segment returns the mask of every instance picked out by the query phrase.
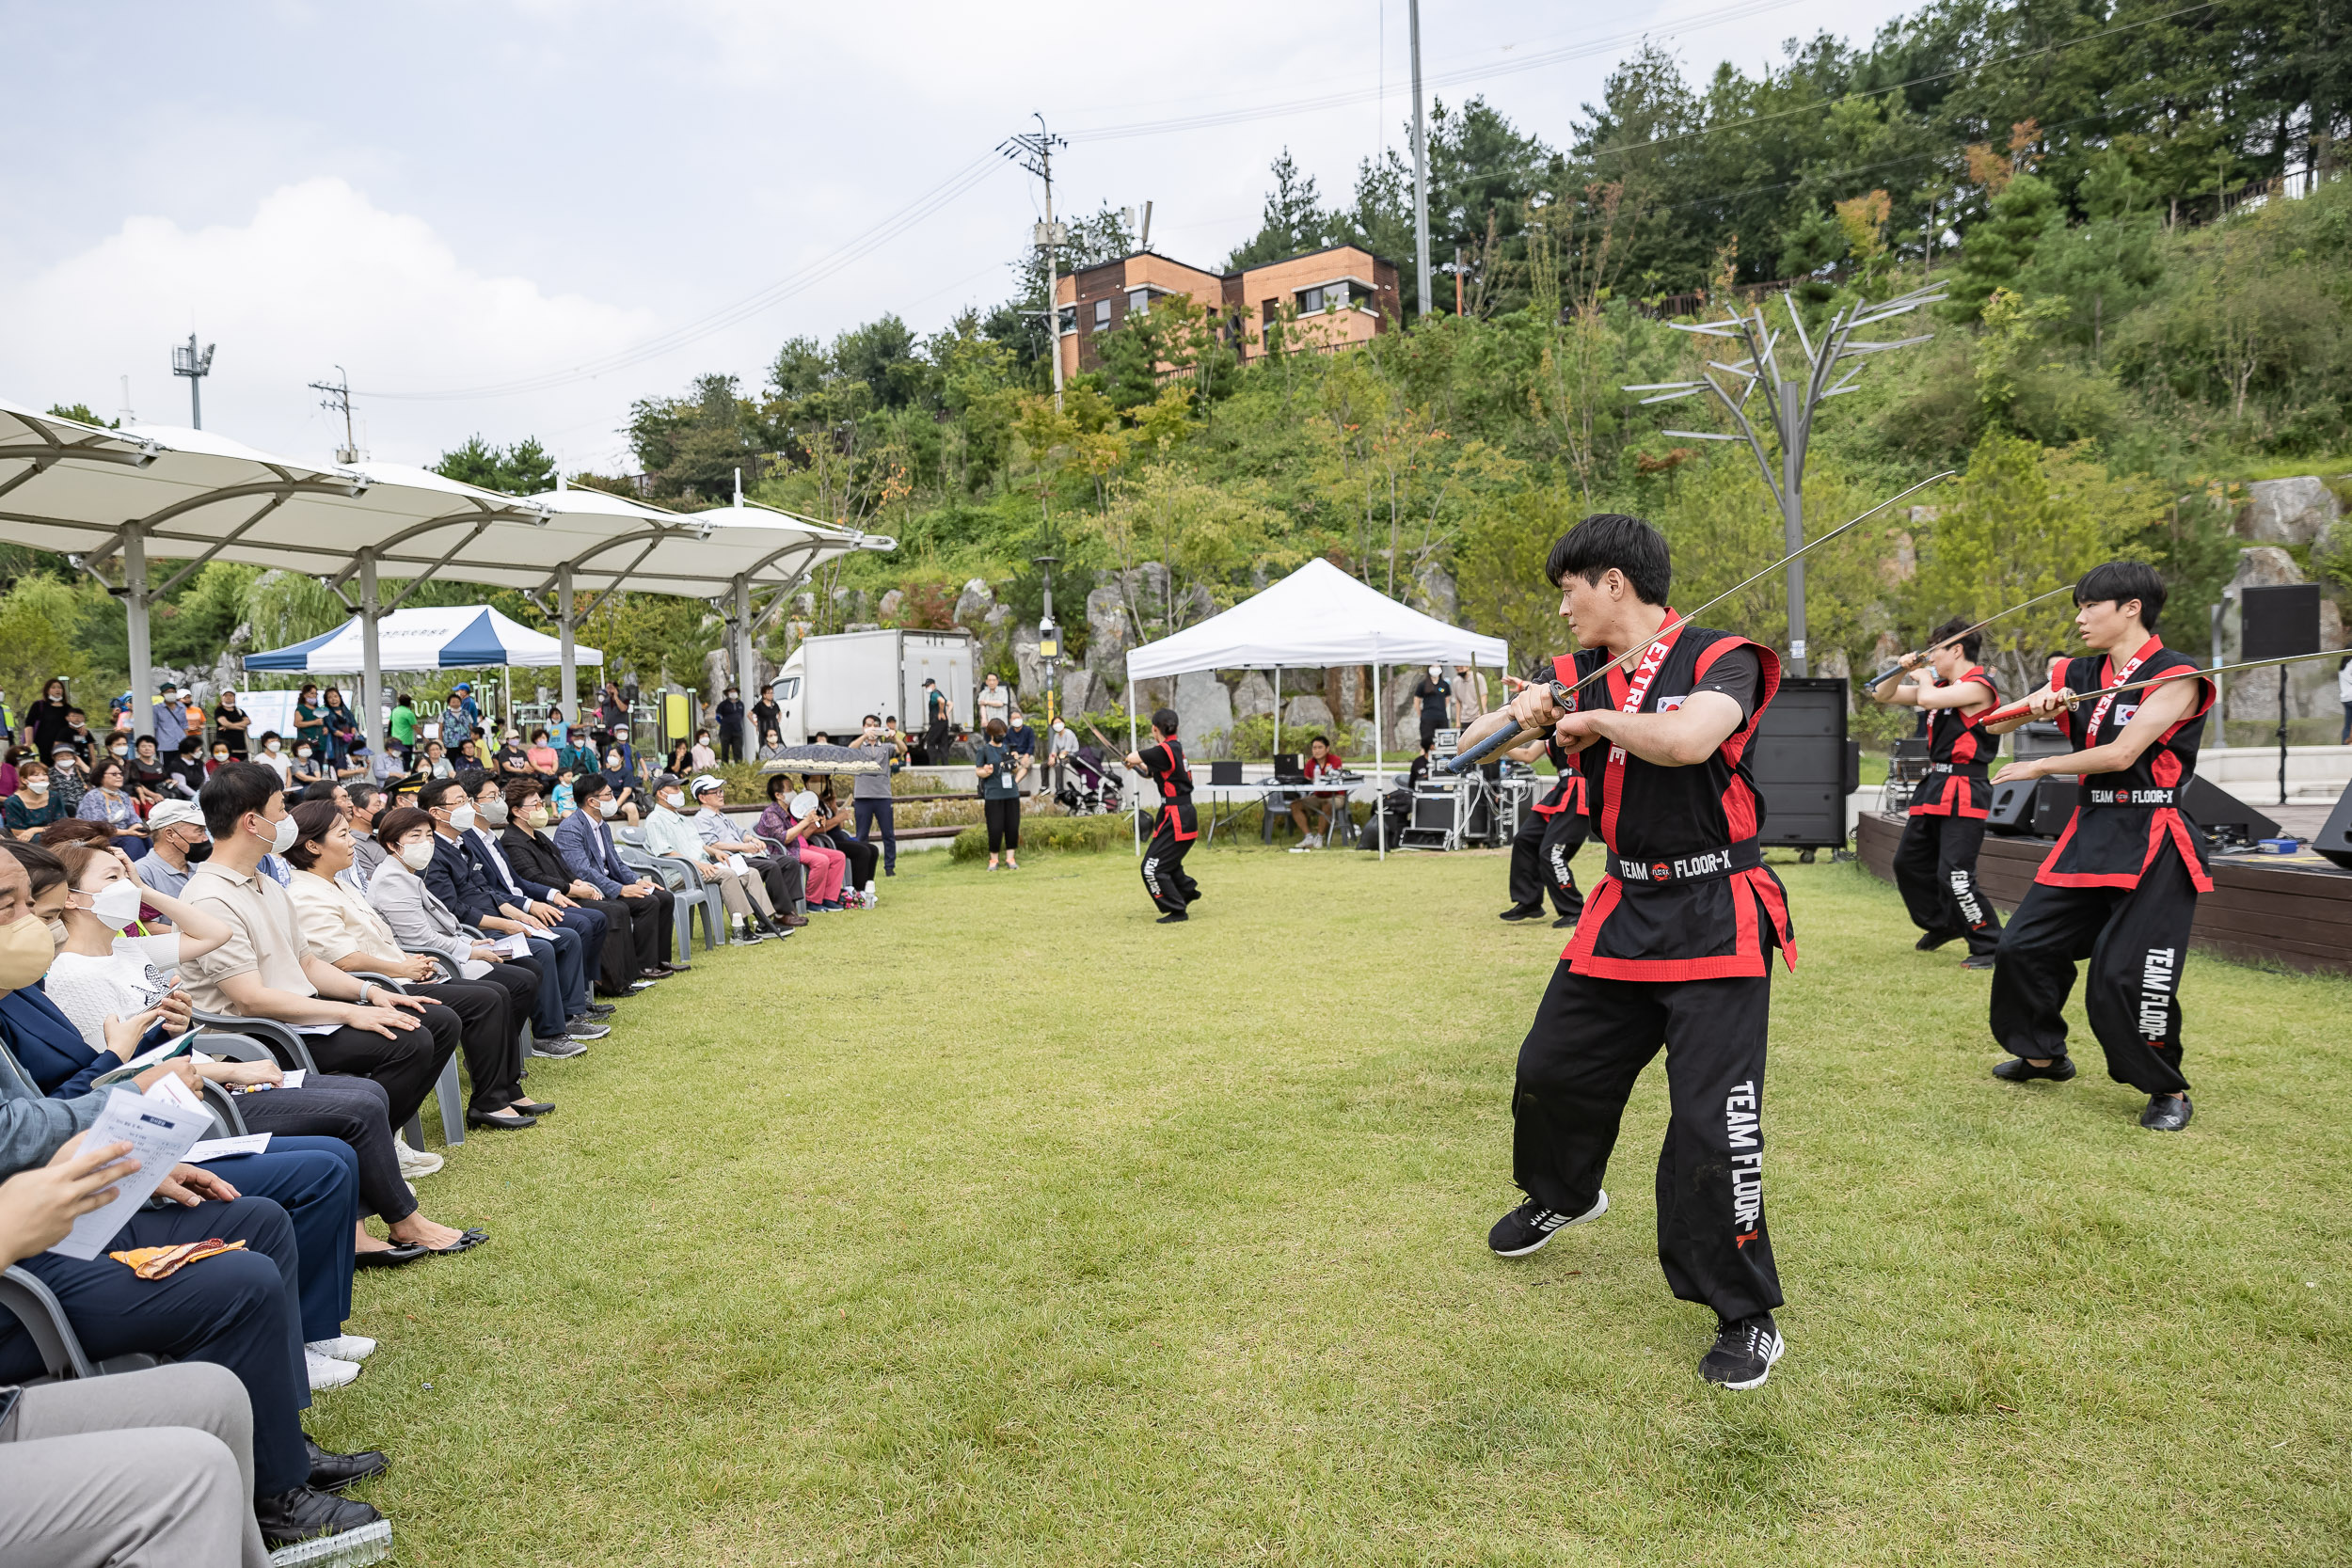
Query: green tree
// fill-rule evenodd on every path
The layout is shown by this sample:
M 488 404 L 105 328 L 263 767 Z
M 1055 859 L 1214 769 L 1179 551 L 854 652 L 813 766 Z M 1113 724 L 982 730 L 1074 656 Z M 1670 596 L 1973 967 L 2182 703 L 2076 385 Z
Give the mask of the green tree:
M 0 599 L 0 689 L 13 694 L 18 712 L 55 675 L 74 684 L 103 673 L 93 668 L 78 630 L 94 607 L 89 599 L 97 585 L 83 589 L 48 576 L 21 577 Z M 114 610 L 102 596 L 94 608 Z M 96 700 L 89 691 L 81 694 L 86 705 Z
M 443 453 L 431 470 L 453 480 L 515 496 L 535 495 L 553 488 L 555 462 L 534 437 L 527 437 L 504 449 L 485 441 L 477 433 L 457 448 Z
M 1336 216 L 1323 205 L 1314 176 L 1300 174 L 1287 146 L 1270 166 L 1276 183 L 1265 197 L 1260 231 L 1229 255 L 1224 267 L 1229 272 L 1315 250 L 1330 243 Z
M 2009 180 L 1992 200 L 1989 215 L 1965 230 L 1960 267 L 1950 286 L 1952 314 L 1964 321 L 1978 318 L 1995 291 L 2015 286 L 2021 272 L 2030 263 L 2043 236 L 2059 214 L 2058 193 L 2046 181 L 2027 172 Z

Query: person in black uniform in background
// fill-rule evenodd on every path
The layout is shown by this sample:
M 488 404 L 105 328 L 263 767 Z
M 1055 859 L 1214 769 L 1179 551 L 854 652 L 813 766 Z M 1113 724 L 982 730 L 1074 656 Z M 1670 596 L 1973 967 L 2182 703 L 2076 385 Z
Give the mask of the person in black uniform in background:
M 1557 773 L 1555 785 L 1523 814 L 1511 843 L 1509 889 L 1512 904 L 1500 917 L 1510 922 L 1532 920 L 1543 914 L 1543 899 L 1548 891 L 1556 914 L 1554 928 L 1571 928 L 1581 916 L 1585 902 L 1568 863 L 1590 834 L 1583 775 L 1553 736 L 1544 740 L 1508 752 L 1513 759 L 1531 764 L 1549 754 Z M 1516 690 L 1534 683 L 1512 680 L 1509 684 Z
M 1163 707 L 1151 716 L 1157 741 L 1125 756 L 1127 767 L 1151 778 L 1163 800 L 1145 849 L 1140 868 L 1144 885 L 1162 912 L 1158 924 L 1186 921 L 1188 905 L 1202 896 L 1197 885 L 1181 864 L 1198 834 L 1197 817 L 1192 800 L 1193 784 L 1177 735 L 1179 721 L 1175 711 Z
M 2093 656 L 2070 660 L 2026 701 L 2030 712 L 1986 728 L 2001 734 L 2030 719 L 2055 718 L 2074 751 L 2006 766 L 1994 783 L 2062 773 L 2083 774 L 2076 810 L 2010 921 L 1997 950 L 1990 1004 L 1991 1031 L 2011 1056 L 1992 1069 L 2008 1082 L 2074 1078 L 2063 1010 L 2080 958 L 2090 960 L 2084 1006 L 2112 1078 L 2150 1095 L 2139 1124 L 2152 1131 L 2182 1131 L 2193 1114 L 2182 1062 L 2179 986 L 2199 893 L 2212 891 L 2203 842 L 2180 807 L 2216 689 L 2210 679 L 2185 677 L 2121 695 L 2098 696 L 2099 689 L 2199 667 L 2196 658 L 2166 648 L 2154 629 L 2168 594 L 2160 575 L 2145 563 L 2117 560 L 2092 569 L 2074 589 L 2077 630 Z
M 1980 728 L 1980 720 L 1998 701 L 1994 675 L 1977 663 L 1982 638 L 1973 633 L 1929 655 L 1906 654 L 1898 671 L 1868 691 L 1879 704 L 1916 706 L 1927 719 L 1929 771 L 1916 789 L 1892 868 L 1913 923 L 1924 933 L 1915 947 L 1929 952 L 1964 935 L 1969 948 L 1963 968 L 1990 971 L 2001 931 L 1997 913 L 1978 882 L 1976 870 L 1992 799 L 1987 761 L 1998 749 L 1998 738 Z M 1931 647 L 1967 630 L 1970 623 L 1957 616 L 1934 630 Z M 1932 682 L 1905 683 L 1902 676 L 1925 662 L 1931 664 Z
M 1597 514 L 1555 543 L 1544 566 L 1578 644 L 1566 685 L 1638 651 L 1636 664 L 1597 678 L 1564 715 L 1549 684 L 1530 687 L 1463 734 L 1465 747 L 1505 724 L 1549 729 L 1583 774 L 1608 864 L 1520 1046 L 1514 1094 L 1514 1179 L 1528 1199 L 1494 1225 L 1488 1245 L 1502 1257 L 1528 1256 L 1564 1227 L 1600 1217 L 1609 1206 L 1601 1183 L 1627 1100 L 1644 1067 L 1664 1047 L 1671 1114 L 1656 1173 L 1659 1257 L 1674 1295 L 1713 1308 L 1719 1331 L 1698 1371 L 1714 1386 L 1739 1390 L 1762 1385 L 1784 1347 L 1772 1313 L 1783 1302 L 1763 1210 L 1761 1121 L 1772 948 L 1793 955 L 1785 890 L 1760 861 L 1761 805 L 1745 756 L 1781 678 L 1777 656 L 1731 633 L 1681 624 L 1665 602 L 1672 566 L 1665 538 L 1637 517 Z

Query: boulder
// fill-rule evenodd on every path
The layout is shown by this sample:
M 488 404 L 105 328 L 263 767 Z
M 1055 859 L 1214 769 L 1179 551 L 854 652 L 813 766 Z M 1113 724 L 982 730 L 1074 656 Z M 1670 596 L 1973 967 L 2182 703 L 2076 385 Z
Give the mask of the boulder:
M 1176 677 L 1173 705 L 1180 719 L 1180 733 L 1205 748 L 1213 736 L 1230 736 L 1235 721 L 1231 692 L 1213 672 L 1185 673 Z
M 902 589 L 894 588 L 885 593 L 880 601 L 879 613 L 886 621 L 896 621 L 906 598 Z
M 1275 707 L 1273 687 L 1263 673 L 1255 669 L 1246 672 L 1232 692 L 1231 699 L 1234 715 L 1242 719 L 1272 715 Z
M 2316 476 L 2251 482 L 2246 487 L 2246 500 L 2236 519 L 2237 531 L 2246 538 L 2270 545 L 2308 545 L 2320 540 L 2339 518 L 2342 510 L 2332 491 Z
M 1304 732 L 1319 731 L 1329 732 L 1334 725 L 1330 709 L 1322 697 L 1317 695 L 1300 695 L 1289 699 L 1283 710 L 1282 724 L 1286 734 L 1295 729 Z M 1306 732 L 1297 736 L 1302 746 L 1307 736 Z
M 1083 666 L 1067 667 L 1060 673 L 1059 709 L 1066 717 L 1099 711 L 1104 705 L 1102 698 L 1102 684 L 1092 672 Z
M 995 602 L 993 593 L 984 579 L 976 578 L 964 583 L 955 602 L 953 617 L 957 625 L 977 630 Z
M 1040 653 L 1041 633 L 1036 623 L 1024 623 L 1015 628 L 1012 635 L 1011 650 L 1016 668 L 1016 689 L 1022 696 L 1033 699 L 1046 689 L 1046 664 Z
M 1423 566 L 1415 576 L 1407 600 L 1411 606 L 1440 621 L 1454 625 L 1458 611 L 1458 589 L 1454 578 L 1441 567 L 1433 562 Z
M 1087 666 L 1099 676 L 1123 686 L 1125 652 L 1135 646 L 1120 587 L 1107 583 L 1091 590 L 1087 596 L 1085 610 L 1089 631 Z

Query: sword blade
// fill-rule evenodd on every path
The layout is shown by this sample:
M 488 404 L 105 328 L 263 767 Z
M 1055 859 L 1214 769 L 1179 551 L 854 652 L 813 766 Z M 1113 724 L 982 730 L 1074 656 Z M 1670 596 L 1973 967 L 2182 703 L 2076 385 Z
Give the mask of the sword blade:
M 2070 710 L 2088 699 L 2146 689 L 2178 680 L 2199 678 L 2277 667 L 2315 658 L 2346 657 L 2346 649 L 2326 649 L 2311 653 L 2208 668 L 2201 667 L 2178 670 L 2158 676 L 2111 687 L 2100 687 L 2076 695 L 2068 705 Z M 2006 721 L 2030 713 L 2030 703 L 2023 700 L 1991 711 L 1979 721 L 1979 726 Z
M 1923 657 L 1955 644 L 1995 622 L 2063 594 L 2071 593 L 2074 585 L 2068 584 L 1997 612 L 1982 621 L 1920 651 Z M 1863 685 L 1868 689 L 1903 672 L 1902 666 L 1899 663 L 1873 675 Z

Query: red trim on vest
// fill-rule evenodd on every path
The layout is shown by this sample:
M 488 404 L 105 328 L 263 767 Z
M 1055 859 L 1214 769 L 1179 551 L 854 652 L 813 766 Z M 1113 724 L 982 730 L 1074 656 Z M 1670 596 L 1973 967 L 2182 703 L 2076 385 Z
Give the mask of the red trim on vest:
M 2151 813 L 2149 839 L 2141 865 L 2137 871 L 2113 873 L 2058 872 L 2050 869 L 2073 836 L 2082 810 L 2079 805 L 2036 875 L 2036 882 L 2050 886 L 2135 888 L 2168 846 L 2178 852 L 2197 892 L 2213 892 L 2211 878 L 2200 863 L 2185 822 L 2174 807 L 2159 807 Z
M 1769 958 L 1762 947 L 1758 906 L 1772 922 L 1787 966 L 1793 972 L 1797 955 L 1789 935 L 1788 911 L 1773 878 L 1762 866 L 1732 874 L 1737 935 L 1734 953 L 1688 958 L 1647 959 L 1595 956 L 1592 950 L 1599 930 L 1623 896 L 1623 885 L 1614 876 L 1605 876 L 1589 899 L 1583 916 L 1561 957 L 1576 974 L 1612 979 L 1656 982 L 1766 976 L 1770 972 Z M 1742 886 L 1754 896 L 1738 895 Z

